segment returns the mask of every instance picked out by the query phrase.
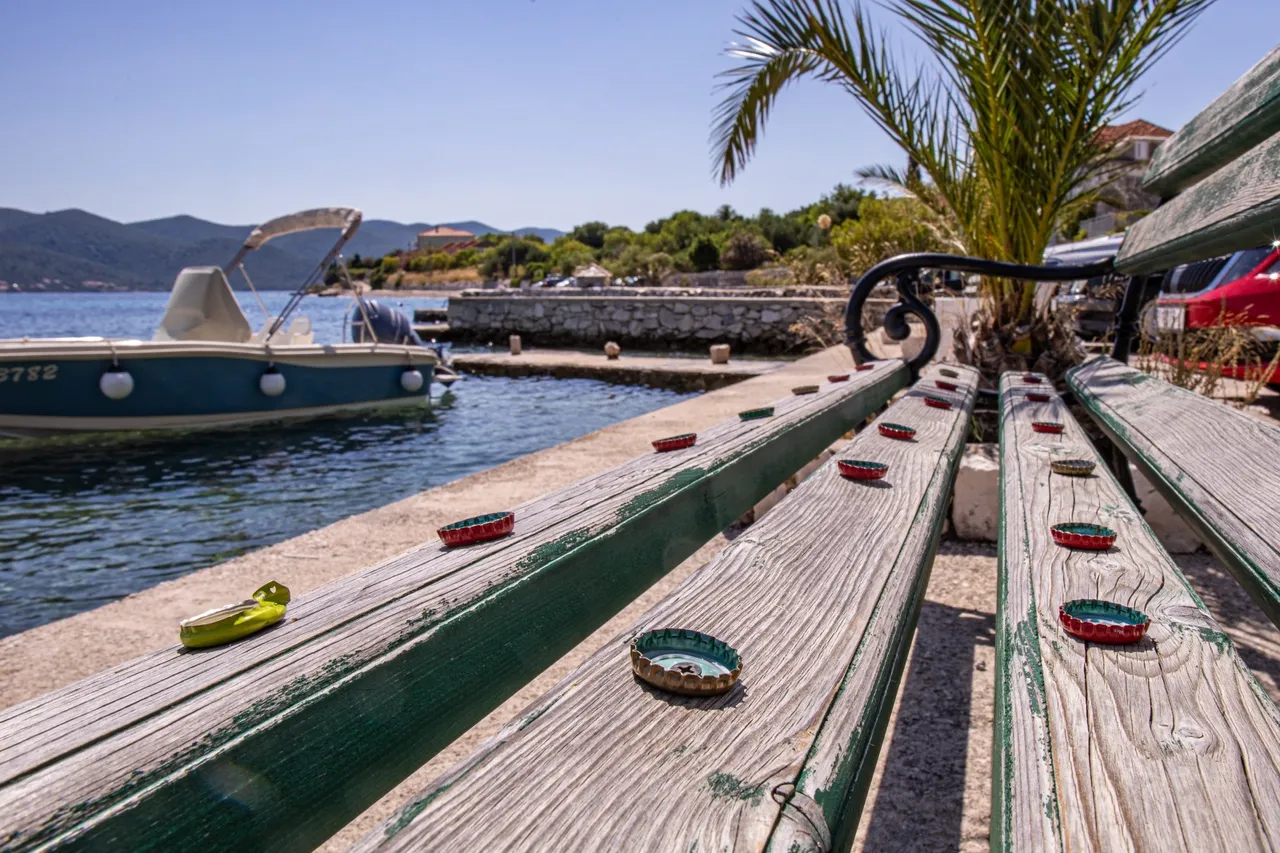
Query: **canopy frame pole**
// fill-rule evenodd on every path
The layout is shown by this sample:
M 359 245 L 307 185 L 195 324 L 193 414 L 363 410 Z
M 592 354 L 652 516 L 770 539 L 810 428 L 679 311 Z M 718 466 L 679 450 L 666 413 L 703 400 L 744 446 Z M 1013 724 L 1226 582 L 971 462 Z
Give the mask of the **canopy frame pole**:
M 271 319 L 271 315 L 259 293 L 253 283 L 243 263 L 242 261 L 236 266 L 240 273 L 244 278 L 264 315 L 264 324 Z

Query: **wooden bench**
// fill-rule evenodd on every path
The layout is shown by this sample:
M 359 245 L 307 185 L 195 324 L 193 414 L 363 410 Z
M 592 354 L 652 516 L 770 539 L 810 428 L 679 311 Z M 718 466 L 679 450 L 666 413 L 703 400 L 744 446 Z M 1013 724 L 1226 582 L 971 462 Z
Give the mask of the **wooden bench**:
M 1280 427 L 1195 393 L 1174 386 L 1111 359 L 1099 358 L 1071 371 L 1067 383 L 1093 419 L 1179 513 L 1275 623 L 1280 624 Z
M 969 424 L 977 383 L 977 372 L 961 368 L 956 394 L 914 389 L 879 418 L 916 427 L 915 441 L 895 441 L 868 427 L 836 455 L 889 463 L 887 478 L 869 483 L 844 479 L 832 458 L 767 515 L 639 620 L 631 630 L 611 642 L 359 845 L 360 850 L 472 849 L 513 850 L 827 850 L 852 838 L 912 638 Z M 727 695 L 688 699 L 649 688 L 632 674 L 628 650 L 632 638 L 642 631 L 666 627 L 690 628 L 712 634 L 736 647 L 744 659 L 740 681 Z M 926 392 L 952 398 L 957 404 L 949 412 L 924 405 Z
M 1051 473 L 1050 461 L 1057 458 L 1100 459 L 1060 398 L 1042 404 L 1027 401 L 1028 385 L 1009 373 L 1001 383 L 1001 506 L 991 850 L 996 851 L 1262 851 L 1280 847 L 1280 714 L 1118 484 L 1100 463 L 1093 477 L 1070 477 Z M 1081 642 L 1059 624 L 1059 604 L 1077 598 L 1109 600 L 1144 611 L 1152 620 L 1146 638 L 1134 645 L 1112 646 Z M 1119 533 L 1116 545 L 1104 552 L 1068 550 L 1051 541 L 1050 526 L 1069 522 L 1099 523 Z M 1048 435 L 1033 431 L 1033 420 L 1064 423 L 1064 434 Z
M 233 645 L 194 653 L 172 646 L 0 713 L 0 848 L 23 851 L 51 844 L 122 850 L 310 849 L 335 832 L 850 429 L 864 421 L 907 383 L 903 364 L 883 362 L 841 384 L 824 383 L 817 393 L 780 400 L 771 419 L 726 422 L 700 434 L 695 448 L 646 456 L 515 509 L 515 534 L 493 542 L 449 550 L 435 542 L 348 577 L 292 603 L 285 623 Z M 156 614 L 175 623 L 182 614 Z

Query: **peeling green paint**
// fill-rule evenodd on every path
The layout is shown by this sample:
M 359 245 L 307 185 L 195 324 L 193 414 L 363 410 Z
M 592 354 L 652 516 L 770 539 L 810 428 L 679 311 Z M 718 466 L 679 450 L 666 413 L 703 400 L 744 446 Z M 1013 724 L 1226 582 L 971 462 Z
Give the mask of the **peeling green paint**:
M 581 527 L 573 530 L 549 542 L 544 543 L 519 560 L 516 565 L 516 574 L 519 575 L 538 570 L 591 539 L 591 531 L 589 527 Z
M 708 473 L 702 468 L 697 467 L 679 471 L 661 485 L 638 495 L 630 500 L 619 509 L 616 515 L 618 522 L 625 521 L 643 512 L 650 507 L 676 492 L 701 480 Z
M 753 786 L 731 774 L 720 772 L 714 772 L 706 778 L 714 799 L 735 799 L 749 801 L 754 805 L 758 804 L 764 796 L 766 784 L 763 783 Z
M 405 828 L 428 807 L 437 798 L 451 787 L 452 783 L 447 783 L 431 791 L 421 798 L 406 806 L 397 814 L 396 818 L 385 827 L 385 837 L 389 838 L 393 837 Z

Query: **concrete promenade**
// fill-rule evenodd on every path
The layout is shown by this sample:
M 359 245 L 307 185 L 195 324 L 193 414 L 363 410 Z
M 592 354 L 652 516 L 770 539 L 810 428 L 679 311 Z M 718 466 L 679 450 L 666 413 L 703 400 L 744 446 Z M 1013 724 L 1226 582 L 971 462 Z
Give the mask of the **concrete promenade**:
M 713 365 L 707 356 L 681 358 L 622 354 L 617 360 L 610 360 L 602 353 L 592 353 L 569 350 L 528 350 L 517 356 L 502 352 L 482 354 L 460 354 L 453 357 L 453 367 L 461 373 L 506 376 L 549 376 L 557 378 L 588 378 L 619 384 L 634 384 L 685 391 L 714 390 L 786 367 L 788 361 L 731 358 L 729 364 Z

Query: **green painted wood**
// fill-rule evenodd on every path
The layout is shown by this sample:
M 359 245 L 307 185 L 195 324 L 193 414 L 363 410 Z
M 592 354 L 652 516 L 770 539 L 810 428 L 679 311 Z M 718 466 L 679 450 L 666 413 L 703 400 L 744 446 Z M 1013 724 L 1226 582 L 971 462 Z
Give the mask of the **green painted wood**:
M 734 419 L 700 435 L 699 445 L 678 453 L 648 455 L 516 509 L 516 534 L 484 545 L 446 551 L 436 542 L 298 599 L 282 625 L 228 647 L 192 654 L 169 648 L 0 713 L 0 849 L 25 850 L 55 844 L 72 849 L 119 850 L 311 849 L 353 818 L 852 427 L 880 407 L 908 381 L 904 364 L 886 363 L 844 384 L 824 385 L 817 395 L 783 399 L 772 419 L 744 422 Z
M 1110 473 L 1060 398 L 1039 405 L 1028 400 L 1018 374 L 1006 374 L 1001 383 L 1001 518 L 998 567 L 996 706 L 993 745 L 991 851 L 1270 851 L 1280 846 L 1280 713 Z M 1144 640 L 1124 647 L 1085 643 L 1067 634 L 1057 618 L 1061 604 L 1079 598 L 1108 600 L 1144 611 L 1152 621 Z M 1116 545 L 1104 552 L 1068 550 L 1052 542 L 1050 526 L 1069 522 L 1099 523 L 1117 531 Z M 1098 465 L 1091 477 L 1069 477 L 1051 473 L 1052 460 L 1086 458 Z M 1062 435 L 1036 434 L 1031 424 L 1041 419 L 1064 423 Z
M 1157 148 L 1143 181 L 1144 189 L 1163 197 L 1169 197 L 1199 181 L 1280 131 L 1280 45 L 1271 51 L 1213 102 Z
M 1191 187 L 1129 228 L 1115 263 L 1116 269 L 1127 275 L 1152 273 L 1184 263 L 1272 243 L 1280 234 L 1280 134 L 1277 133 L 1212 175 Z
M 892 441 L 868 427 L 765 516 L 640 619 L 629 631 L 607 644 L 467 759 L 428 786 L 412 803 L 361 841 L 356 850 L 775 850 L 780 851 L 845 849 L 851 843 L 897 691 L 968 430 L 979 375 L 965 368 L 955 395 L 914 389 L 881 417 L 918 427 L 915 442 Z M 698 699 L 673 696 L 645 686 L 632 675 L 628 651 L 631 638 L 647 630 L 679 626 L 712 634 L 742 653 L 740 683 L 724 696 Z M 845 480 L 837 472 L 839 457 L 888 463 L 887 478 L 871 483 Z M 926 392 L 955 399 L 955 409 L 944 412 L 922 404 Z M 940 376 L 931 367 L 922 383 Z
M 1280 624 L 1280 499 L 1280 428 L 1198 394 L 1173 386 L 1109 358 L 1098 358 L 1069 372 L 1067 381 L 1092 418 L 1194 530 L 1275 623 Z

